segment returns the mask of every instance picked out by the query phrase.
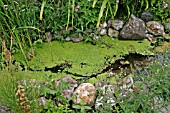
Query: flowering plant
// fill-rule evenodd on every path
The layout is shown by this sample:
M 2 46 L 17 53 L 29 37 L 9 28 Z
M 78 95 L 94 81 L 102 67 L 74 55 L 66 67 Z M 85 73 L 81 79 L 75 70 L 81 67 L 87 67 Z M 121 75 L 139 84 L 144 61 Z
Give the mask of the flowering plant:
M 170 0 L 159 0 L 154 3 L 156 4 L 152 4 L 154 5 L 148 9 L 150 12 L 154 13 L 154 20 L 159 20 L 163 23 L 165 23 L 165 20 L 168 18 L 170 18 L 170 5 L 168 1 Z

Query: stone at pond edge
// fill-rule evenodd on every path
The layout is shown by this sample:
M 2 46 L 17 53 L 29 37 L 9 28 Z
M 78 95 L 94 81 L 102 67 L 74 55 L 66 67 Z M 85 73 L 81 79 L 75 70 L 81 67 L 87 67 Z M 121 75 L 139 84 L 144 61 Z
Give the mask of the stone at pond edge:
M 67 36 L 65 40 L 67 42 L 71 41 L 71 38 Z
M 112 23 L 112 27 L 117 30 L 119 30 L 123 28 L 124 22 L 121 20 L 114 20 Z M 109 21 L 109 23 L 110 23 L 110 22 Z
M 103 29 L 107 27 L 107 23 L 105 22 L 102 24 L 100 24 L 100 27 Z
M 83 41 L 84 38 L 81 34 L 80 32 L 76 37 L 73 38 L 73 42 L 77 43 L 78 42 Z
M 126 40 L 133 39 L 137 40 L 141 39 L 144 39 L 146 35 L 145 25 L 144 21 L 136 17 L 132 14 L 131 15 L 129 21 L 126 23 L 120 33 L 120 39 L 128 39 Z
M 160 22 L 154 21 L 150 21 L 146 23 L 147 29 L 149 32 L 150 33 L 156 36 L 163 36 L 165 34 L 164 30 L 164 26 L 159 23 Z
M 107 34 L 107 30 L 105 29 L 101 29 L 100 34 L 101 36 L 102 34 L 102 36 Z
M 72 77 L 67 76 L 62 78 L 58 81 L 55 81 L 55 86 L 56 84 L 55 89 L 56 89 L 61 82 L 61 84 L 68 83 L 69 83 L 69 87 L 68 87 L 61 91 L 64 97 L 67 99 L 71 98 L 72 95 L 74 90 L 78 85 L 77 86 L 77 81 L 72 78 Z
M 153 18 L 153 14 L 150 12 L 146 11 L 141 14 L 141 19 L 145 21 L 146 22 L 151 21 Z
M 109 28 L 108 31 L 108 36 L 113 37 L 118 37 L 119 35 L 119 31 L 117 31 L 111 28 Z
M 115 89 L 115 85 L 111 84 L 106 84 L 108 83 L 102 81 L 100 82 L 95 83 L 95 87 L 97 88 L 99 92 L 98 91 L 98 96 L 95 103 L 95 109 L 98 109 L 100 107 L 104 107 L 106 104 L 106 106 L 109 105 L 111 107 L 115 105 L 116 98 L 114 97 Z
M 73 101 L 74 104 L 81 104 L 81 102 L 86 105 L 88 105 L 92 106 L 95 100 L 96 94 L 97 96 L 97 93 L 95 89 L 94 85 L 93 85 L 89 83 L 83 83 L 79 85 L 73 93 L 73 98 L 75 95 L 75 99 Z

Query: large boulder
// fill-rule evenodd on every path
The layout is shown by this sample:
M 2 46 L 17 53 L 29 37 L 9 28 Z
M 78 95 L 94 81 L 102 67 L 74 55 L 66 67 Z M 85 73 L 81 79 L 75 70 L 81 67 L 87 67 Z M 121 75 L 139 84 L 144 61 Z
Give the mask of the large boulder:
M 144 39 L 146 35 L 145 24 L 146 23 L 142 20 L 136 17 L 132 14 L 131 15 L 128 22 L 126 23 L 120 33 L 120 39 L 127 39 L 125 40 L 133 39 L 135 40 Z
M 75 99 L 73 101 L 74 104 L 79 104 L 83 103 L 85 105 L 93 105 L 94 104 L 95 98 L 97 94 L 96 90 L 95 89 L 94 85 L 93 85 L 89 83 L 83 83 L 79 85 L 76 89 L 73 94 L 74 97 L 75 95 Z

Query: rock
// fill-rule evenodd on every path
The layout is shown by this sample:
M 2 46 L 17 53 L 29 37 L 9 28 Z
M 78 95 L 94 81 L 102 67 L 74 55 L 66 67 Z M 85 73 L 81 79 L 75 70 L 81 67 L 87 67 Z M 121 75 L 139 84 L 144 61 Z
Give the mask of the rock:
M 164 30 L 164 26 L 159 23 L 160 22 L 154 21 L 150 21 L 146 23 L 148 32 L 156 36 L 163 36 L 165 34 Z
M 4 104 L 5 105 L 0 105 L 0 113 L 13 113 L 15 112 L 11 111 L 11 109 Z
M 124 22 L 121 20 L 114 20 L 112 23 L 112 27 L 117 30 L 119 30 L 123 28 Z
M 77 43 L 78 42 L 82 41 L 84 38 L 81 34 L 80 32 L 76 37 L 73 38 L 73 42 Z
M 44 41 L 47 42 L 51 42 L 53 37 L 51 33 L 52 32 L 46 32 L 44 37 Z
M 65 40 L 67 42 L 71 41 L 71 38 L 67 36 Z
M 74 30 L 73 27 L 69 27 L 68 30 L 69 32 Z
M 126 23 L 120 33 L 120 39 L 128 39 L 126 40 L 131 39 L 136 39 L 134 40 L 144 39 L 146 35 L 145 25 L 144 21 L 136 17 L 132 14 L 131 15 L 129 21 Z
M 146 34 L 146 38 L 151 42 L 156 42 L 156 38 L 152 35 L 150 34 Z
M 102 24 L 100 24 L 100 27 L 103 29 L 107 27 L 107 23 L 105 22 Z
M 141 14 L 141 19 L 145 21 L 146 22 L 151 21 L 153 18 L 153 14 L 150 12 L 146 11 Z
M 67 99 L 71 98 L 72 95 L 74 90 L 78 85 L 77 86 L 77 81 L 72 78 L 72 77 L 67 76 L 62 78 L 58 81 L 55 81 L 55 90 L 57 88 L 59 84 L 65 84 L 65 83 L 70 86 L 68 86 L 68 87 L 61 91 L 64 97 Z M 67 84 L 68 83 L 70 84 Z
M 133 78 L 131 77 L 124 77 L 126 78 L 119 79 L 117 83 L 118 87 L 119 85 L 120 90 L 124 89 L 128 90 L 132 88 L 134 84 Z
M 91 29 L 89 29 L 84 32 L 88 34 L 89 34 L 93 32 L 93 30 Z
M 107 30 L 105 29 L 101 29 L 100 34 L 101 36 L 102 34 L 102 36 L 107 34 Z
M 114 97 L 115 89 L 116 89 L 114 85 L 112 84 L 106 84 L 108 83 L 101 81 L 103 82 L 99 82 L 95 83 L 95 87 L 99 90 L 99 94 L 97 95 L 99 95 L 96 100 L 95 107 L 96 110 L 98 107 L 104 107 L 104 105 L 110 105 L 108 106 L 113 107 L 115 104 L 116 98 Z
M 108 20 L 107 22 L 109 29 L 112 25 L 112 20 Z
M 110 108 L 114 106 L 116 104 L 116 100 L 115 102 L 116 98 L 113 96 L 115 95 L 110 95 L 112 96 L 103 96 L 97 97 L 95 105 L 95 109 L 98 109 L 99 107 L 110 106 Z
M 46 106 L 46 98 L 44 97 L 40 97 L 39 100 L 39 104 L 44 107 Z
M 79 85 L 73 93 L 73 97 L 74 96 L 77 98 L 73 100 L 73 103 L 76 104 L 80 104 L 81 102 L 86 105 L 93 105 L 93 104 L 95 100 L 96 94 L 97 94 L 95 89 L 94 85 L 93 85 L 89 83 L 83 83 Z
M 108 31 L 108 36 L 113 37 L 118 37 L 119 35 L 119 31 L 117 31 L 111 28 L 109 28 Z

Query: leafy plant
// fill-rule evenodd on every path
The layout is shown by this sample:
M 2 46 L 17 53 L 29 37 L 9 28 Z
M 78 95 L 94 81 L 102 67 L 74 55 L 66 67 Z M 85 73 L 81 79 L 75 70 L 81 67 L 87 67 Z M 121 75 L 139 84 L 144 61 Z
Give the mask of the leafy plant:
M 151 5 L 153 6 L 147 9 L 152 12 L 153 14 L 154 12 L 154 20 L 157 20 L 163 22 L 161 23 L 165 23 L 167 18 L 170 18 L 170 8 L 168 2 L 169 4 L 169 0 L 158 0 L 160 1 L 156 1 Z

